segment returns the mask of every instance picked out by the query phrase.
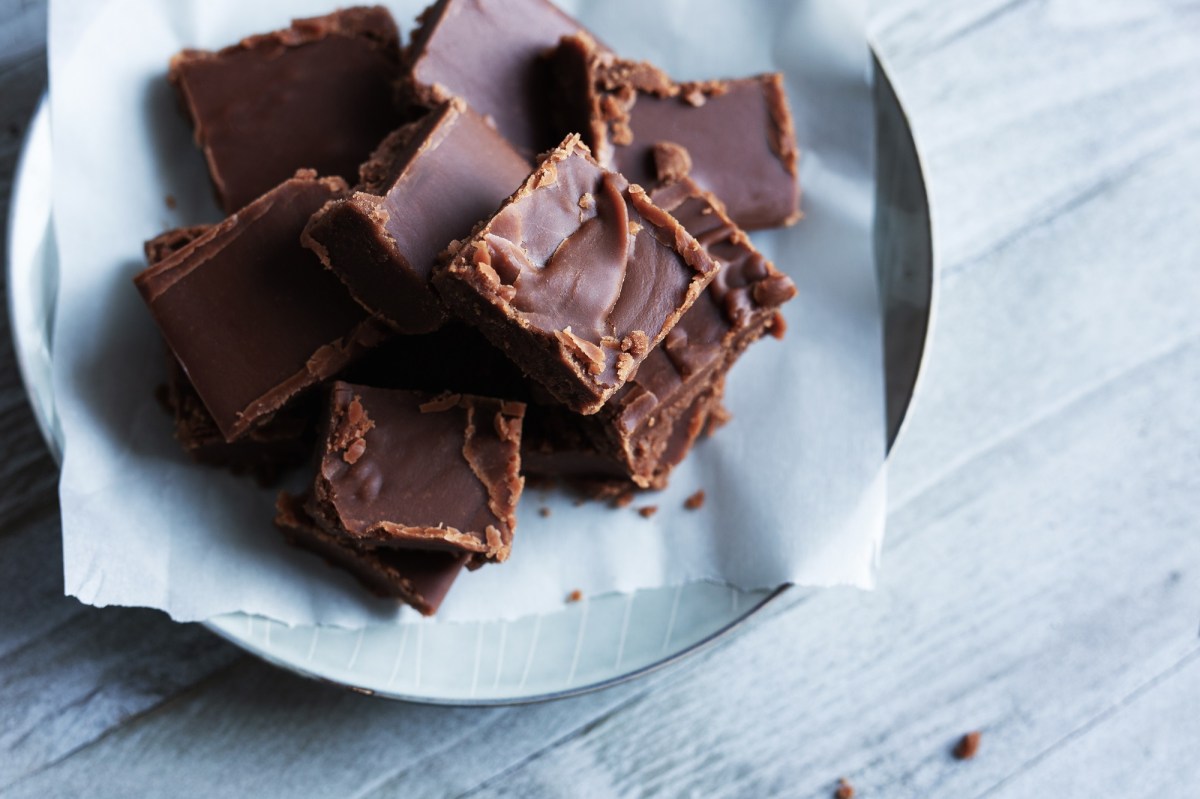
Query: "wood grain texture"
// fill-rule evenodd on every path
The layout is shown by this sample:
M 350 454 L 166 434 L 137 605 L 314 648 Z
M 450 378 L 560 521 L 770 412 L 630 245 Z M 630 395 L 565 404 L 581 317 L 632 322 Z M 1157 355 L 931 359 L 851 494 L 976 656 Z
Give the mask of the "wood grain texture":
M 196 627 L 174 625 L 152 612 L 85 608 L 61 596 L 53 472 L 26 407 L 7 338 L 0 342 L 0 438 L 9 457 L 0 494 L 0 577 L 7 589 L 0 622 L 0 792 L 14 796 L 211 795 L 413 797 L 831 796 L 838 777 L 848 776 L 862 797 L 1188 796 L 1200 785 L 1200 513 L 1200 424 L 1195 403 L 1200 387 L 1200 60 L 1200 2 L 1101 0 L 898 0 L 877 8 L 872 36 L 912 120 L 927 172 L 941 276 L 937 322 L 918 397 L 893 459 L 888 543 L 879 591 L 790 592 L 733 640 L 668 671 L 604 692 L 531 708 L 452 710 L 385 703 L 302 680 L 251 660 Z M 21 130 L 41 88 L 43 5 L 0 0 L 0 203 L 5 203 Z M 970 728 L 984 731 L 979 755 L 967 763 L 949 756 L 956 738 Z

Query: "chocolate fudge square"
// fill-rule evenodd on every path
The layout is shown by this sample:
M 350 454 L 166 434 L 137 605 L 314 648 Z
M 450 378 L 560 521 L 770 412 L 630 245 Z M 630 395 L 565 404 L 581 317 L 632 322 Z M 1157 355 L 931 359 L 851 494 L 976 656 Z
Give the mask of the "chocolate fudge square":
M 755 249 L 746 234 L 732 221 L 714 197 L 686 178 L 655 190 L 650 197 L 695 236 L 720 266 L 716 278 L 656 349 L 649 354 L 633 378 L 595 416 L 568 415 L 557 409 L 530 407 L 526 467 L 529 474 L 550 475 L 569 467 L 569 476 L 608 480 L 615 471 L 642 488 L 664 488 L 672 468 L 682 460 L 713 413 L 719 411 L 725 376 L 742 352 L 774 326 L 780 307 L 796 294 L 795 285 Z M 574 436 L 538 434 L 548 426 L 573 428 Z M 556 441 L 568 442 L 564 453 L 557 452 Z M 592 451 L 579 444 L 587 441 Z
M 422 120 L 397 131 L 386 140 L 361 170 L 364 184 L 380 190 L 375 193 L 360 191 L 345 199 L 333 201 L 312 218 L 302 239 L 345 284 L 352 294 L 365 308 L 378 313 L 401 334 L 427 333 L 441 325 L 446 315 L 429 282 L 436 258 L 452 241 L 469 235 L 477 222 L 491 215 L 530 173 L 532 166 L 460 99 L 439 106 Z
M 677 83 L 651 64 L 620 59 L 583 34 L 565 37 L 550 60 L 559 92 L 554 106 L 562 129 L 580 131 L 602 165 L 620 172 L 631 182 L 647 186 L 673 178 L 682 165 L 699 185 L 715 194 L 724 204 L 730 217 L 742 228 L 752 230 L 791 224 L 800 218 L 797 167 L 798 156 L 792 119 L 780 73 L 771 73 L 743 79 Z M 666 150 L 656 150 L 656 145 L 674 145 Z
M 290 403 L 279 411 L 256 425 L 237 441 L 227 442 L 175 357 L 168 353 L 168 378 L 163 398 L 166 409 L 172 414 L 176 439 L 192 459 L 203 465 L 226 469 L 238 475 L 251 475 L 262 487 L 277 484 L 283 474 L 304 464 L 309 459 L 315 442 L 317 409 L 311 394 Z
M 226 441 L 176 358 L 167 352 L 167 378 L 160 400 L 173 417 L 176 438 L 191 457 L 199 463 L 229 470 L 237 474 L 250 474 L 263 486 L 274 484 L 284 472 L 303 463 L 311 453 L 315 438 L 316 407 L 309 401 L 295 402 L 255 426 L 241 439 L 232 443 Z M 144 246 L 147 263 L 153 265 L 188 245 L 211 229 L 211 224 L 169 230 L 147 241 Z
M 400 599 L 425 615 L 434 615 L 471 555 L 465 553 L 441 552 L 430 550 L 392 549 L 386 548 L 366 549 L 341 536 L 331 534 L 322 529 L 305 510 L 305 498 L 281 492 L 276 503 L 275 523 L 289 543 L 323 557 L 329 564 L 346 570 L 377 596 Z
M 343 286 L 298 239 L 311 214 L 348 189 L 340 178 L 318 179 L 312 172 L 302 171 L 135 277 L 135 283 L 167 342 L 227 442 L 237 440 L 305 390 L 337 373 L 357 356 L 389 335 L 385 328 L 354 302 Z
M 435 272 L 434 282 L 445 302 L 459 317 L 473 325 L 561 403 L 580 413 L 595 413 L 622 386 L 712 280 L 718 267 L 700 244 L 675 219 L 655 206 L 640 187 L 629 184 L 621 175 L 600 168 L 575 134 L 546 156 L 535 171 L 497 213 L 460 246 L 452 261 Z
M 361 546 L 433 550 L 471 555 L 470 566 L 508 559 L 516 524 L 515 509 L 524 484 L 520 473 L 520 441 L 524 404 L 455 394 L 436 397 L 412 392 L 373 388 L 340 382 L 333 384 L 320 464 L 307 511 L 325 531 Z
M 584 30 L 581 25 L 547 0 L 439 0 L 423 12 L 405 55 L 406 77 L 403 85 L 414 102 L 432 106 L 458 95 L 480 114 L 492 120 L 500 133 L 525 157 L 530 159 L 560 141 L 565 133 L 552 132 L 549 111 L 551 83 L 540 55 L 556 46 L 561 37 Z
M 193 125 L 196 142 L 203 149 L 218 199 L 227 214 L 234 212 L 302 168 L 354 181 L 358 166 L 386 134 L 403 122 L 394 87 L 400 73 L 399 33 L 388 10 L 378 6 L 349 8 L 321 17 L 295 20 L 289 28 L 251 37 L 219 51 L 185 50 L 173 57 L 168 74 Z

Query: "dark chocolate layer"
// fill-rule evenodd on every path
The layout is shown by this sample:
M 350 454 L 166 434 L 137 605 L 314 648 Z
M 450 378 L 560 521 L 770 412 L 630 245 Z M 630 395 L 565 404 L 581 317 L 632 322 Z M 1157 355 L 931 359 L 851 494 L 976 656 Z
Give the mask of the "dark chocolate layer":
M 360 191 L 343 200 L 334 201 L 313 217 L 302 239 L 345 284 L 362 306 L 383 316 L 399 333 L 428 333 L 444 321 L 442 306 L 428 283 L 436 258 L 450 243 L 469 234 L 476 223 L 492 214 L 530 172 L 532 166 L 462 101 L 454 99 L 431 112 L 421 122 L 406 127 L 387 140 L 363 169 L 364 183 L 381 190 L 379 195 Z
M 369 549 L 357 546 L 346 538 L 325 532 L 306 512 L 304 498 L 280 493 L 276 505 L 275 523 L 289 543 L 319 555 L 332 565 L 348 571 L 377 596 L 399 598 L 425 615 L 434 615 L 469 558 L 467 553 L 450 553 L 425 550 Z
M 363 351 L 385 338 L 385 330 L 353 301 L 340 283 L 298 239 L 312 212 L 347 190 L 341 179 L 317 179 L 311 172 L 301 172 L 176 252 L 140 273 L 134 280 L 170 346 L 227 442 L 243 436 L 260 420 L 280 409 L 295 395 L 336 373 Z
M 168 78 L 176 87 L 194 126 L 197 144 L 203 148 L 218 197 L 227 214 L 234 212 L 302 168 L 354 181 L 358 167 L 376 144 L 402 121 L 393 86 L 400 73 L 399 34 L 388 10 L 378 7 L 345 9 L 326 16 L 294 21 L 290 28 L 249 38 L 217 52 L 185 50 L 172 59 Z
M 519 450 L 524 404 L 453 394 L 435 398 L 411 392 L 380 389 L 337 382 L 332 387 L 324 450 L 309 507 L 310 514 L 330 533 L 344 536 L 360 545 L 418 548 L 471 553 L 474 563 L 507 559 L 516 525 L 515 508 L 522 489 Z
M 453 261 L 435 273 L 435 283 L 444 300 L 462 319 L 476 326 L 530 377 L 542 383 L 556 399 L 579 413 L 595 413 L 637 369 L 650 350 L 662 340 L 715 275 L 716 264 L 676 220 L 655 206 L 640 188 L 599 167 L 576 135 L 570 137 L 547 157 L 505 205 L 459 248 Z
M 368 353 L 342 373 L 341 378 L 347 382 L 380 388 L 415 390 L 436 394 L 444 392 L 472 394 L 528 402 L 534 399 L 533 386 L 504 354 L 488 342 L 477 330 L 455 320 L 429 334 L 396 336 Z

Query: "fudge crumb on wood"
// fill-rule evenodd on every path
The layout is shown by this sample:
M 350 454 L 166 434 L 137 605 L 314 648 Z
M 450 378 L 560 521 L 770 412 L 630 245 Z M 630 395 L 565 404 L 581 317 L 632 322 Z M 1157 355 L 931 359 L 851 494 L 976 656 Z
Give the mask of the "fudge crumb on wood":
M 953 749 L 953 756 L 959 760 L 968 760 L 973 758 L 977 753 L 980 745 L 981 735 L 981 731 L 973 731 L 963 735 Z

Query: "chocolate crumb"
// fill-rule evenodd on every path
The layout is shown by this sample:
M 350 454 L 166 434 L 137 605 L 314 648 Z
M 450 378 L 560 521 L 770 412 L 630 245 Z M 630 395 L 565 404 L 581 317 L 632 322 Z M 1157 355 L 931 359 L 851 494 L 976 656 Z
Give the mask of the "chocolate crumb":
M 631 490 L 626 490 L 616 496 L 612 501 L 612 506 L 615 508 L 624 508 L 630 505 L 634 498 L 634 492 Z
M 580 601 L 583 597 L 582 591 L 578 589 L 575 589 L 567 596 L 566 601 L 570 603 L 576 602 Z
M 839 778 L 837 786 L 833 795 L 835 799 L 852 799 L 855 795 L 855 790 L 851 784 L 844 778 Z
M 778 340 L 782 340 L 786 334 L 787 326 L 786 322 L 782 314 L 777 312 L 774 316 L 769 328 L 769 332 L 771 336 Z
M 171 194 L 167 194 L 164 199 L 165 204 L 168 209 L 173 210 L 177 207 L 177 201 L 175 197 Z
M 702 507 L 706 498 L 705 490 L 700 489 L 685 499 L 684 506 L 687 510 L 697 510 Z
M 551 508 L 543 506 L 539 508 L 538 512 L 540 517 L 546 518 L 551 515 Z
M 644 518 L 650 519 L 658 510 L 657 506 L 649 505 L 651 506 L 645 506 L 638 508 L 637 512 Z
M 973 758 L 977 753 L 980 745 L 981 731 L 973 731 L 963 735 L 956 745 L 953 750 L 953 756 L 959 760 L 968 760 Z

